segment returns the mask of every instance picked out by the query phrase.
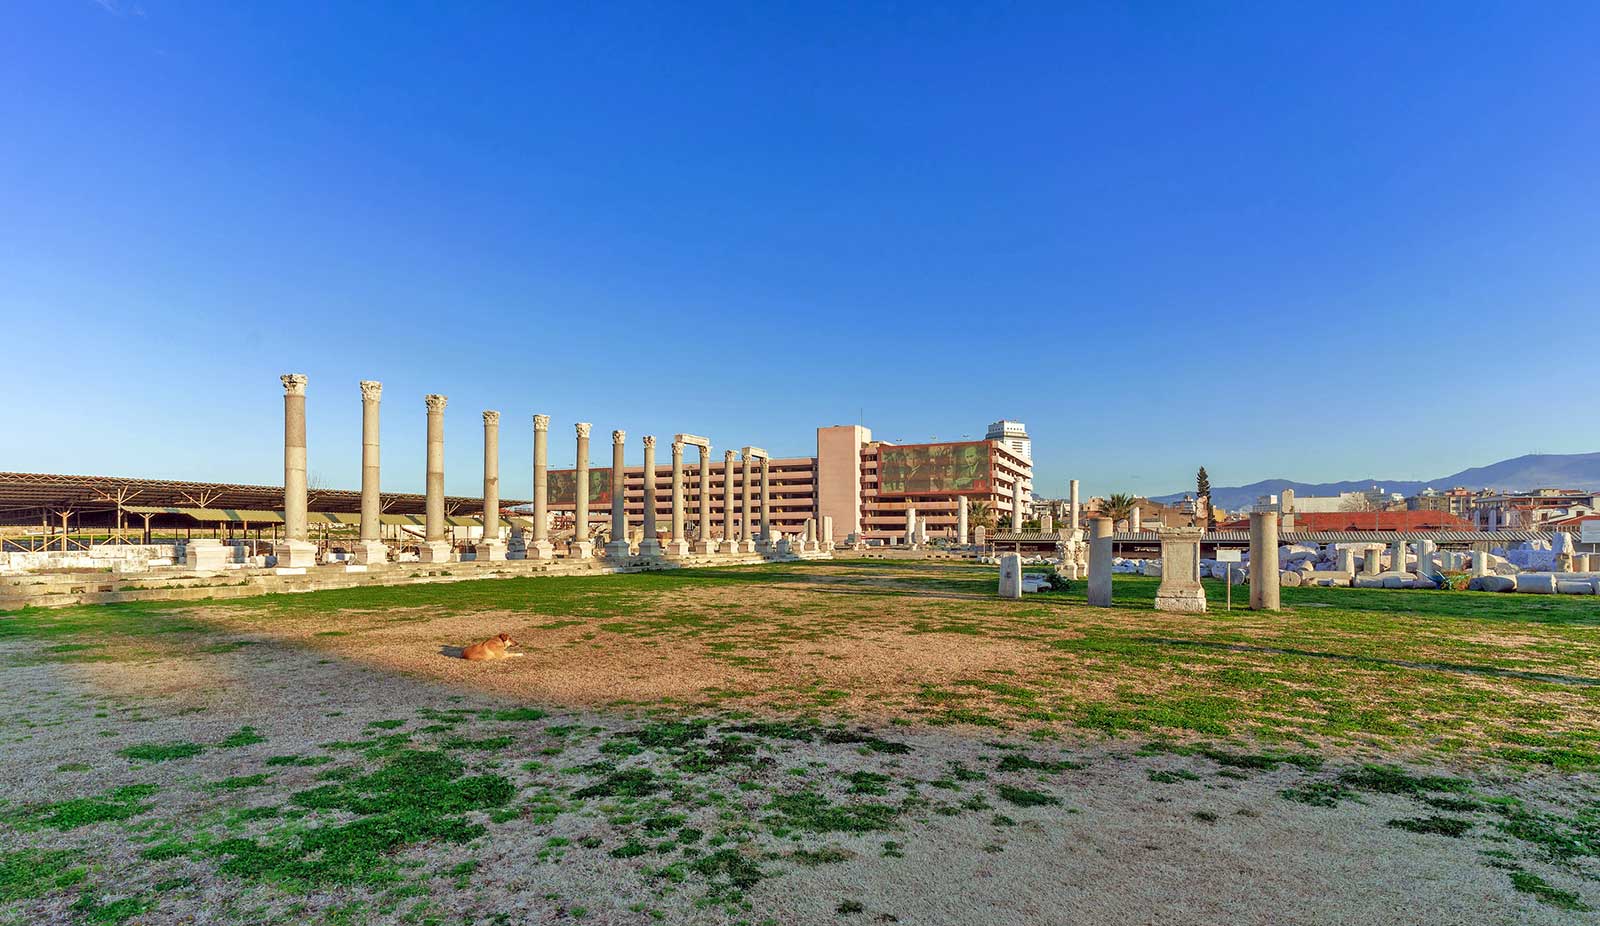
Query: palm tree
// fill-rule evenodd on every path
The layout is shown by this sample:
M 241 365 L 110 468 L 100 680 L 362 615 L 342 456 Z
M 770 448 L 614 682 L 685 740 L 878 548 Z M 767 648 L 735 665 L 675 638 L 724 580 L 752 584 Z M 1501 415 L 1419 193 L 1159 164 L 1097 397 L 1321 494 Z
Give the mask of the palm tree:
M 1114 524 L 1120 521 L 1129 519 L 1137 501 L 1136 497 L 1128 494 L 1120 493 L 1114 493 L 1107 497 L 1101 507 L 1100 514 L 1110 518 Z
M 983 525 L 987 531 L 993 532 L 995 528 L 994 514 L 987 502 L 974 498 L 970 498 L 966 500 L 969 525 L 974 526 Z

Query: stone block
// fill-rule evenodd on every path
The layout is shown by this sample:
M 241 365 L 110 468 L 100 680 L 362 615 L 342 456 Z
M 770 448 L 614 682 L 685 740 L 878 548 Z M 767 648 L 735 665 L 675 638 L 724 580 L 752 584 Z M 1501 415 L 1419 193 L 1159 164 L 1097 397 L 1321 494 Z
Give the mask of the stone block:
M 216 539 L 203 538 L 190 540 L 185 547 L 185 564 L 188 568 L 196 570 L 221 570 L 231 559 L 232 548 L 224 546 Z
M 475 558 L 479 562 L 494 561 L 505 561 L 507 557 L 507 546 L 505 542 L 498 540 L 479 542 L 474 548 Z
M 1008 553 L 1000 556 L 999 573 L 999 584 L 998 595 L 1003 598 L 1018 599 L 1022 597 L 1022 568 L 1021 555 L 1014 553 Z
M 1472 578 L 1468 585 L 1469 590 L 1489 592 L 1508 592 L 1515 591 L 1518 585 L 1515 577 L 1487 574 Z
M 1528 573 L 1517 576 L 1517 591 L 1532 594 L 1555 594 L 1557 580 L 1555 574 L 1545 573 Z
M 281 568 L 302 568 L 316 565 L 317 551 L 316 545 L 305 541 L 279 541 L 273 545 L 273 552 L 277 559 L 276 565 Z
M 604 555 L 607 560 L 619 563 L 624 562 L 632 557 L 632 547 L 627 539 L 619 539 L 608 542 L 604 547 Z
M 355 544 L 353 550 L 353 556 L 356 563 L 361 564 L 382 564 L 388 562 L 388 547 L 380 541 L 360 541 Z
M 1301 572 L 1294 570 L 1285 570 L 1280 572 L 1279 576 L 1280 586 L 1285 587 L 1299 587 L 1303 582 Z
M 426 563 L 449 563 L 455 560 L 454 552 L 451 544 L 444 541 L 432 541 L 419 544 L 418 551 L 418 561 Z
M 1595 594 L 1595 581 L 1587 578 L 1560 578 L 1555 582 L 1557 594 L 1570 594 L 1591 595 Z

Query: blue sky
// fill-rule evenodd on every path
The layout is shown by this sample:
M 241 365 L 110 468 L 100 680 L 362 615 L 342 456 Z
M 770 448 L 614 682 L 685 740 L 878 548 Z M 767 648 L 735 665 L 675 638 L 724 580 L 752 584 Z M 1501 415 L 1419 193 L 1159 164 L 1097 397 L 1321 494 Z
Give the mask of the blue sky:
M 755 442 L 783 455 L 812 452 L 815 425 L 864 421 L 886 440 L 958 439 L 1005 415 L 1033 432 L 1040 491 L 1060 495 L 1072 475 L 1090 492 L 1183 490 L 1203 463 L 1218 486 L 1264 479 L 1429 478 L 1520 453 L 1599 451 L 1600 351 L 1600 6 L 1593 4 L 854 4 L 231 4 L 161 0 L 22 0 L 0 8 L 0 327 L 7 349 L 0 469 L 272 483 L 281 477 L 281 372 L 308 373 L 312 478 L 332 488 L 359 484 L 359 379 L 383 380 L 385 488 L 421 490 L 425 392 L 449 394 L 447 480 L 451 492 L 474 493 L 480 481 L 480 410 L 502 410 L 504 495 L 525 496 L 533 412 L 555 418 L 555 464 L 570 465 L 572 421 L 638 434 L 696 431 L 722 448 Z

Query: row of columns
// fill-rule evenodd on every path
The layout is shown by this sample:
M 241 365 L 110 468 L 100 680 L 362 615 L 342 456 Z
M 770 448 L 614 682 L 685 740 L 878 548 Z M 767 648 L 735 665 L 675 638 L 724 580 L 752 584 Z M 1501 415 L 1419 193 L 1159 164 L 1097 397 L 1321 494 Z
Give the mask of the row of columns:
M 307 377 L 301 373 L 280 376 L 284 389 L 284 539 L 273 548 L 280 567 L 296 568 L 315 564 L 316 548 L 308 539 L 308 497 L 305 401 Z M 734 450 L 724 452 L 724 531 L 721 552 L 753 552 L 772 548 L 769 457 L 761 448 L 745 447 L 742 451 L 742 539 L 735 541 L 733 497 Z M 381 539 L 380 382 L 361 380 L 362 414 L 361 520 L 355 555 L 359 563 L 387 561 L 387 549 Z M 443 415 L 448 401 L 442 394 L 425 395 L 426 435 L 424 540 L 418 551 L 423 562 L 444 562 L 454 557 L 445 524 Z M 683 446 L 691 442 L 700 449 L 699 553 L 717 553 L 718 545 L 711 540 L 710 441 L 690 435 L 677 435 L 672 444 L 671 539 L 666 552 L 686 556 Z M 480 560 L 504 560 L 507 546 L 499 538 L 499 411 L 484 411 L 483 537 L 474 550 Z M 555 554 L 548 533 L 548 415 L 534 414 L 534 530 L 527 552 L 529 558 L 550 559 Z M 593 553 L 589 530 L 589 441 L 592 424 L 579 421 L 575 426 L 577 449 L 574 536 L 567 555 L 586 559 Z M 613 431 L 611 539 L 607 547 L 608 556 L 631 556 L 625 502 L 625 431 Z M 638 552 L 650 557 L 661 553 L 656 523 L 655 437 L 644 436 L 644 540 Z M 753 461 L 760 459 L 760 537 L 751 537 Z
M 1257 610 L 1277 611 L 1280 607 L 1280 584 L 1277 516 L 1275 512 L 1252 512 L 1250 518 L 1250 608 Z M 1205 599 L 1198 581 L 1198 550 L 1203 531 L 1194 527 L 1163 530 L 1163 589 L 1172 583 L 1194 587 L 1189 592 L 1199 591 L 1186 603 L 1175 603 L 1166 610 L 1205 610 Z M 1112 607 L 1113 521 L 1106 517 L 1090 518 L 1089 564 L 1087 602 L 1091 606 Z M 1179 562 L 1179 551 L 1186 558 Z

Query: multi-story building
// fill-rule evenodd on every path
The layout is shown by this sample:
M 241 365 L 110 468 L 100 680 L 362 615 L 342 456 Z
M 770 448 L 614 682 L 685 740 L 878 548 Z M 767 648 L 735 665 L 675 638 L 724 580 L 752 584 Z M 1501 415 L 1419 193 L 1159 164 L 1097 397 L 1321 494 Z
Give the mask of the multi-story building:
M 1472 498 L 1467 516 L 1476 523 L 1491 528 L 1537 529 L 1547 521 L 1568 518 L 1578 514 L 1600 510 L 1600 493 L 1584 490 L 1549 488 L 1540 488 L 1528 492 L 1514 493 L 1480 493 Z
M 1006 419 L 989 424 L 985 440 L 1003 442 L 1014 455 L 1031 462 L 1031 440 L 1023 423 Z
M 996 527 L 1009 528 L 1017 483 L 1021 482 L 1026 516 L 1032 472 L 1031 460 L 1019 454 L 1006 439 L 905 445 L 873 440 L 870 429 L 849 425 L 818 428 L 816 456 L 771 459 L 769 466 L 772 529 L 776 533 L 798 533 L 809 518 L 832 518 L 833 540 L 841 543 L 854 533 L 868 540 L 902 540 L 908 509 L 915 508 L 932 538 L 955 537 L 960 505 L 976 502 L 977 511 L 991 513 Z M 574 506 L 575 470 L 551 470 L 549 506 L 556 529 L 571 528 Z M 592 528 L 603 529 L 611 522 L 611 479 L 608 467 L 591 467 L 589 520 Z M 751 464 L 751 485 L 743 486 L 743 462 L 736 458 L 732 467 L 735 532 L 742 535 L 743 493 L 749 488 L 754 532 L 759 529 L 759 462 Z M 697 449 L 685 448 L 684 470 L 686 526 L 694 533 L 700 509 L 700 461 Z M 722 536 L 725 462 L 716 450 L 707 462 L 713 538 Z M 642 526 L 644 507 L 643 466 L 624 468 L 625 507 L 631 529 Z M 671 528 L 670 461 L 662 464 L 659 451 L 656 472 L 657 529 L 664 534 Z M 974 517 L 969 528 L 982 522 Z

